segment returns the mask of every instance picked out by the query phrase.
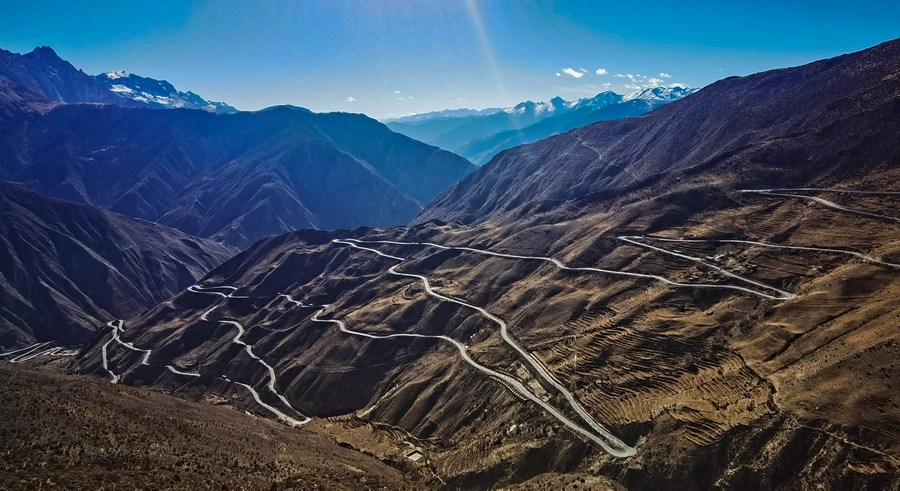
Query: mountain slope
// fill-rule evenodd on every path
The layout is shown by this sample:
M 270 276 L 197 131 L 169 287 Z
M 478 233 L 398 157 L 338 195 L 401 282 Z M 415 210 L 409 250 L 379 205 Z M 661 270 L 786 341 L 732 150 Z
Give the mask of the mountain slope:
M 48 195 L 89 204 L 139 218 L 156 221 L 188 233 L 244 247 L 264 236 L 301 228 L 355 227 L 361 225 L 398 225 L 406 223 L 438 192 L 459 180 L 476 168 L 464 159 L 389 131 L 386 127 L 364 116 L 341 114 L 326 115 L 285 107 L 256 112 L 221 115 L 204 111 L 129 109 L 116 106 L 63 105 L 45 113 L 21 112 L 0 120 L 4 132 L 23 135 L 4 142 L 5 163 L 0 174 Z
M 0 413 L 7 422 L 0 430 L 0 450 L 6 455 L 4 472 L 0 473 L 0 485 L 5 489 L 25 489 L 44 486 L 49 479 L 57 486 L 68 489 L 93 488 L 101 484 L 141 489 L 151 482 L 156 489 L 198 489 L 232 487 L 238 482 L 249 488 L 321 489 L 334 487 L 336 482 L 348 487 L 383 489 L 404 489 L 420 487 L 421 483 L 407 479 L 396 469 L 360 452 L 343 447 L 328 436 L 265 421 L 225 407 L 182 400 L 152 391 L 35 370 L 19 369 L 0 365 L 0 396 L 4 401 Z
M 186 92 L 179 91 L 167 81 L 143 77 L 121 71 L 115 71 L 97 75 L 96 78 L 111 91 L 121 96 L 146 105 L 153 108 L 174 109 L 198 109 L 216 113 L 231 113 L 238 112 L 235 108 L 222 102 L 209 101 L 190 91 Z
M 40 340 L 76 343 L 85 341 L 92 331 L 111 319 L 129 316 L 156 304 L 188 286 L 232 254 L 233 250 L 216 243 L 188 236 L 175 230 L 82 205 L 50 199 L 11 183 L 0 181 L 0 238 L 2 242 L 0 268 L 0 344 L 7 346 Z

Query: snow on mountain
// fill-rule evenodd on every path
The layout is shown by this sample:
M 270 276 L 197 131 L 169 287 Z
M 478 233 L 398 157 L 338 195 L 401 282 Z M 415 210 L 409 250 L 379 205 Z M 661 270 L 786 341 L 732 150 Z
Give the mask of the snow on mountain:
M 699 89 L 676 86 L 674 87 L 657 87 L 644 89 L 635 91 L 624 96 L 623 102 L 634 100 L 644 100 L 651 101 L 670 102 L 679 99 L 697 91 Z
M 232 113 L 237 111 L 234 107 L 222 102 L 209 101 L 190 91 L 185 92 L 179 91 L 169 82 L 140 76 L 121 71 L 114 71 L 101 74 L 95 77 L 111 91 L 126 98 L 143 103 L 155 108 L 178 108 L 199 109 L 216 113 Z

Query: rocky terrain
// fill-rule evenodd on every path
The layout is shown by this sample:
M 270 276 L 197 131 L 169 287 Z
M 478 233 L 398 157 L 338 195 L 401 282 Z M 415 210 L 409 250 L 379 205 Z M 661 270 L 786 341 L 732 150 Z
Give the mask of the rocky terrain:
M 84 488 L 129 489 L 139 488 L 170 489 L 246 488 L 259 489 L 414 489 L 423 487 L 394 468 L 360 452 L 341 446 L 328 436 L 314 431 L 294 430 L 280 424 L 247 415 L 224 404 L 226 400 L 210 400 L 200 404 L 177 399 L 158 392 L 50 373 L 0 365 L 0 396 L 4 401 L 0 413 L 6 422 L 0 429 L 0 451 L 5 456 L 0 466 L 0 485 L 5 489 L 80 489 Z
M 725 80 L 639 118 L 601 123 L 507 152 L 438 197 L 410 227 L 327 232 L 307 230 L 265 239 L 218 267 L 194 287 L 95 336 L 71 369 L 133 385 L 154 387 L 192 398 L 223 397 L 242 410 L 325 431 L 384 460 L 406 460 L 429 485 L 467 488 L 524 485 L 578 485 L 558 475 L 605 477 L 597 486 L 798 489 L 896 489 L 900 472 L 900 402 L 896 398 L 900 278 L 897 150 L 900 41 L 800 67 Z

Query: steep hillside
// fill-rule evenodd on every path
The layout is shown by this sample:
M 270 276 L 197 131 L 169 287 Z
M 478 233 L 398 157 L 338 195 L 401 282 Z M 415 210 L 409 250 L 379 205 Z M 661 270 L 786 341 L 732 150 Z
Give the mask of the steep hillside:
M 0 181 L 0 256 L 0 344 L 7 347 L 36 341 L 83 342 L 98 328 L 111 319 L 130 316 L 156 304 L 188 286 L 235 252 L 226 246 L 190 236 L 166 227 L 77 204 L 47 198 L 8 182 Z

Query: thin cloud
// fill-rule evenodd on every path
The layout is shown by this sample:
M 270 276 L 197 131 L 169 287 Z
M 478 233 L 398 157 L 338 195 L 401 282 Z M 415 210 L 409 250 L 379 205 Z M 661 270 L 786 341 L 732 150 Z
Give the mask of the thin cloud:
M 580 71 L 584 73 L 588 73 L 588 70 L 582 67 L 583 68 L 579 68 Z
M 401 91 L 399 90 L 394 90 L 394 94 L 401 94 Z
M 595 74 L 599 76 L 605 75 L 608 73 L 606 69 L 602 68 L 598 68 L 597 70 L 596 68 Z
M 351 97 L 347 97 L 346 101 L 349 102 L 354 102 L 357 100 L 354 97 L 350 96 Z
M 561 77 L 561 73 L 560 72 L 556 72 L 555 74 L 557 77 Z
M 580 78 L 584 76 L 584 73 L 579 71 L 572 68 L 562 68 L 561 72 L 572 77 L 576 78 Z

